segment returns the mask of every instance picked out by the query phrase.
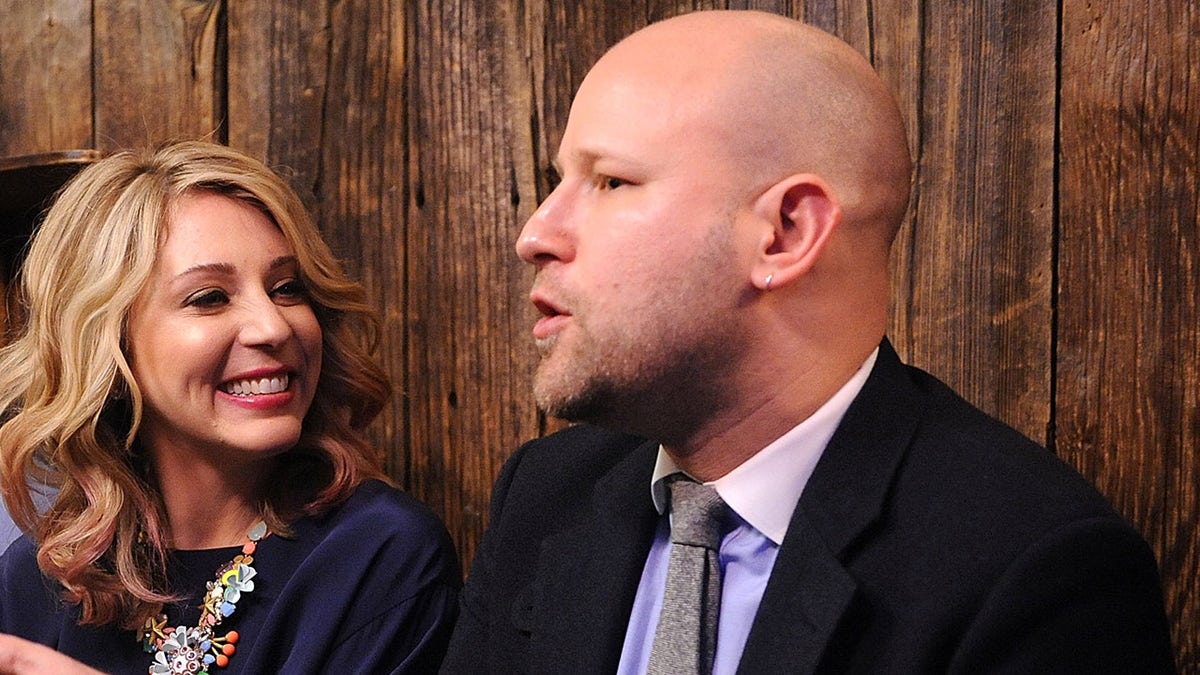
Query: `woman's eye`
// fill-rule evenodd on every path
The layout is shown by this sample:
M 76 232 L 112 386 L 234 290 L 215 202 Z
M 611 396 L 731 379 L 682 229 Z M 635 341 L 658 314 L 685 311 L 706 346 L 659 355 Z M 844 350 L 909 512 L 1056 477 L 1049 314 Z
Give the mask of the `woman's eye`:
M 209 289 L 195 294 L 187 299 L 185 305 L 202 309 L 221 306 L 228 303 L 229 298 L 225 292 L 217 289 Z
M 305 287 L 301 281 L 297 279 L 292 279 L 279 284 L 271 290 L 272 297 L 281 300 L 301 300 L 306 299 L 306 291 Z

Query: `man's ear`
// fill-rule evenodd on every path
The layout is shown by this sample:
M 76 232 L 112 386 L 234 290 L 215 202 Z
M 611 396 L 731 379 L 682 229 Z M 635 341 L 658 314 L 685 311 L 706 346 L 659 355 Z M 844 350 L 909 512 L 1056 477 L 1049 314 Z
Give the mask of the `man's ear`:
M 777 289 L 806 274 L 815 265 L 831 236 L 841 222 L 842 214 L 840 204 L 827 182 L 816 174 L 793 174 L 779 181 L 762 194 L 755 204 L 755 213 L 764 224 L 769 225 L 760 243 L 759 258 L 753 269 L 752 283 L 763 290 Z

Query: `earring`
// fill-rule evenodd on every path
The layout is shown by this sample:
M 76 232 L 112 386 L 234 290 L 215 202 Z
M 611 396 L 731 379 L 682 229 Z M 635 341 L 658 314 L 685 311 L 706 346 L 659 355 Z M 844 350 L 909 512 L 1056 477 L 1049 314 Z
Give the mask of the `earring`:
M 765 278 L 764 291 L 770 291 L 773 278 L 773 273 L 769 273 Z

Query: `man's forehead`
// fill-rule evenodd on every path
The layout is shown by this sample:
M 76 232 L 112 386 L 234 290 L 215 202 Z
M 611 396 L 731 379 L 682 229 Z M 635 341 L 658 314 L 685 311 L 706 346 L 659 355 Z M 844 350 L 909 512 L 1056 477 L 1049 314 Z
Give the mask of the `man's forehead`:
M 630 142 L 642 144 L 667 136 L 673 136 L 713 117 L 712 112 L 704 113 L 699 105 L 705 98 L 694 89 L 688 90 L 676 84 L 658 82 L 652 79 L 619 76 L 588 79 L 581 87 L 572 106 L 563 138 L 564 147 L 579 147 L 581 152 L 598 153 L 620 152 Z

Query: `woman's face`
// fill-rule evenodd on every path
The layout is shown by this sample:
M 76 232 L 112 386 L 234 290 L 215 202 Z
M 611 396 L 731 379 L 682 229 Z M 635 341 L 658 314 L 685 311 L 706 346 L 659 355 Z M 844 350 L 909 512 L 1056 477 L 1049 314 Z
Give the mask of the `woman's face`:
M 184 195 L 172 208 L 167 235 L 148 284 L 135 303 L 128 318 L 128 352 L 135 379 L 144 396 L 145 412 L 138 436 L 143 447 L 161 467 L 171 461 L 178 467 L 200 462 L 221 469 L 272 457 L 293 447 L 300 436 L 302 421 L 312 402 L 321 368 L 322 332 L 300 280 L 293 249 L 276 226 L 258 210 L 243 202 L 211 192 L 200 191 Z

